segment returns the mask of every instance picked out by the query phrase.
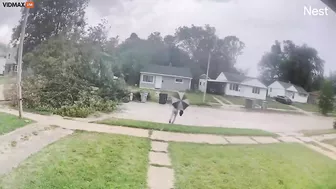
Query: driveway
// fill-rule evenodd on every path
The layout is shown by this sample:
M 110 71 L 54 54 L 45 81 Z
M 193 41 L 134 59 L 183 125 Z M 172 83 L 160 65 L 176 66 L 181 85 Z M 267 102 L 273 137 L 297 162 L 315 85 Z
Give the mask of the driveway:
M 243 128 L 261 129 L 273 132 L 294 132 L 302 130 L 331 129 L 332 127 L 333 118 L 326 117 L 302 115 L 283 113 L 273 113 L 249 112 L 242 110 L 229 109 L 191 106 L 187 109 L 182 117 L 177 117 L 175 123 L 180 124 L 198 126 L 215 126 L 220 127 Z M 114 117 L 130 119 L 168 123 L 172 108 L 170 105 L 162 105 L 155 103 L 141 103 L 131 102 L 122 105 L 121 109 L 118 113 L 113 113 Z

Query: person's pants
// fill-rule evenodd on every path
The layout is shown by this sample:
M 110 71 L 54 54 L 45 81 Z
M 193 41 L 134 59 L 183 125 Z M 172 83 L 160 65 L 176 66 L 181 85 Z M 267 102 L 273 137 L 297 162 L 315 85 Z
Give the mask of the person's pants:
M 168 122 L 173 124 L 175 121 L 177 115 L 177 111 L 173 111 L 171 116 L 169 120 L 170 121 Z

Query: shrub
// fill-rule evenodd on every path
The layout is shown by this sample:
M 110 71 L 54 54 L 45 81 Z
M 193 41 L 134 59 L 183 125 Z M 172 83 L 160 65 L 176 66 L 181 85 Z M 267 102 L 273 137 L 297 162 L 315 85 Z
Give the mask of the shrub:
M 318 102 L 319 108 L 320 110 L 323 115 L 327 115 L 327 113 L 331 112 L 333 109 L 333 101 L 334 103 L 333 94 L 333 87 L 331 82 L 329 81 L 325 81 L 322 87 L 321 94 L 319 98 L 319 104 Z

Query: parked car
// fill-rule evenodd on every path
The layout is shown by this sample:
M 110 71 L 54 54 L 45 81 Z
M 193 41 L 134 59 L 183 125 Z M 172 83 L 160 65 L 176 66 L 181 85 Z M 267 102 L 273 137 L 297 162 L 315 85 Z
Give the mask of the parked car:
M 291 105 L 292 104 L 292 100 L 286 96 L 276 96 L 275 99 L 276 101 L 284 104 Z

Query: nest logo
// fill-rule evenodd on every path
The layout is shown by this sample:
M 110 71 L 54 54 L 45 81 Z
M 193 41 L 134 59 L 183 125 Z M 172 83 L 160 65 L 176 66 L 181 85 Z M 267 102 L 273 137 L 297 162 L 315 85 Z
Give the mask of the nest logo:
M 29 8 L 34 8 L 34 2 L 29 1 L 27 2 L 5 2 L 1 3 L 3 4 L 3 7 L 8 8 L 18 8 L 18 7 L 20 8 L 24 7 Z
M 311 6 L 304 6 L 303 10 L 305 17 L 306 15 L 309 16 L 328 16 L 328 11 L 329 11 L 328 7 L 322 8 L 315 8 Z

